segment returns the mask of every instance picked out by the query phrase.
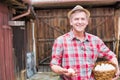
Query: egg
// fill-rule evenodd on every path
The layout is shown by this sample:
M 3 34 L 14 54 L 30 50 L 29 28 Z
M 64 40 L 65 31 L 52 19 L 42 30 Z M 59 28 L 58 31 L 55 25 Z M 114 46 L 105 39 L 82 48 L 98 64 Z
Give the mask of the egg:
M 95 67 L 95 71 L 101 71 L 99 70 L 101 66 L 99 65 L 98 65 Z
M 74 69 L 70 68 L 68 70 L 69 73 L 75 73 Z
M 113 65 L 109 64 L 104 64 L 102 63 L 101 65 L 97 65 L 95 68 L 95 71 L 108 71 L 116 69 L 115 68 Z

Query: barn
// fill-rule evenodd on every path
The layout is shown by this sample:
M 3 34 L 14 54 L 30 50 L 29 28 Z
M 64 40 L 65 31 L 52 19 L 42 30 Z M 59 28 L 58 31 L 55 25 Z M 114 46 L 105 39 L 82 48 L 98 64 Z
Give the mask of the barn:
M 67 15 L 68 11 L 72 9 L 73 7 L 77 5 L 81 5 L 89 10 L 91 13 L 89 24 L 86 30 L 88 32 L 97 36 L 101 38 L 108 47 L 116 54 L 118 61 L 120 60 L 120 48 L 119 43 L 120 39 L 120 1 L 118 0 L 66 0 L 43 0 L 45 1 L 39 0 L 3 0 L 5 1 L 1 1 L 0 6 L 0 38 L 1 36 L 0 43 L 1 44 L 0 51 L 0 80 L 25 80 L 30 78 L 38 72 L 42 72 L 46 74 L 47 72 L 51 72 L 51 70 L 49 66 L 49 63 L 51 59 L 51 51 L 54 40 L 59 36 L 69 31 L 70 31 L 71 27 L 68 20 Z

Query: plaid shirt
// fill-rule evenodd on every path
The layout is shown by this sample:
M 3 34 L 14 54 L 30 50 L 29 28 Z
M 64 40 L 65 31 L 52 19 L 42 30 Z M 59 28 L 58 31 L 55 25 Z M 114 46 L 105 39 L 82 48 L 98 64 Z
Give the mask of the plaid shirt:
M 71 32 L 65 34 L 61 36 L 56 39 L 53 45 L 52 52 L 52 59 L 50 63 L 52 65 L 58 65 L 68 69 L 68 68 L 72 68 L 78 71 L 77 76 L 69 78 L 68 79 L 65 75 L 61 75 L 61 80 L 94 80 L 94 78 L 92 74 L 92 70 L 94 66 L 94 64 L 96 61 L 98 57 L 104 57 L 109 60 L 113 58 L 114 55 L 115 57 L 115 54 L 106 46 L 105 45 L 102 40 L 98 38 L 98 37 L 88 33 L 85 33 L 85 40 L 82 42 L 75 37 L 72 31 L 69 31 Z

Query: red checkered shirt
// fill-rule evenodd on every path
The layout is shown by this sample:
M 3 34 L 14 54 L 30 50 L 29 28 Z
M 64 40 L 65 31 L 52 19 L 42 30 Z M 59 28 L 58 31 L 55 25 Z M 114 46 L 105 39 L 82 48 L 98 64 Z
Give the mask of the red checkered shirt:
M 113 58 L 114 55 L 115 57 L 115 54 L 105 45 L 101 39 L 96 36 L 93 35 L 88 33 L 85 33 L 85 40 L 82 42 L 75 37 L 72 31 L 69 32 L 61 36 L 56 39 L 53 45 L 52 52 L 52 59 L 50 63 L 50 65 L 58 65 L 64 68 L 72 68 L 78 71 L 77 76 L 69 78 L 64 75 L 61 75 L 61 80 L 94 80 L 94 78 L 92 74 L 92 70 L 97 59 L 99 56 L 100 58 L 104 57 L 109 60 Z

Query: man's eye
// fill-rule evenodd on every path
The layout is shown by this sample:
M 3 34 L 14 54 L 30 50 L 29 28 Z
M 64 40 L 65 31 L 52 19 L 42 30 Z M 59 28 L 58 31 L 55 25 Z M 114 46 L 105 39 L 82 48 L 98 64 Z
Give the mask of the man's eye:
M 75 20 L 80 20 L 77 18 L 75 18 Z
M 81 20 L 85 20 L 85 18 L 81 18 Z

